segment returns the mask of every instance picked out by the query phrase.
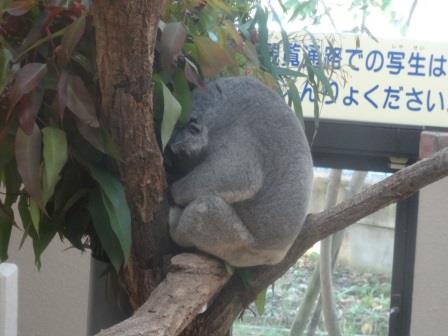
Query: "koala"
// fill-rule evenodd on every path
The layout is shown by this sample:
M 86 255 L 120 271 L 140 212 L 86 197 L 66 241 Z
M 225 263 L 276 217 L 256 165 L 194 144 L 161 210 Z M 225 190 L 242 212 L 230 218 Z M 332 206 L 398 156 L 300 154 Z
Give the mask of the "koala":
M 193 247 L 219 258 L 236 268 L 279 263 L 284 257 L 300 231 L 308 210 L 313 176 L 313 166 L 309 145 L 301 124 L 289 107 L 279 95 L 254 78 L 246 77 L 229 77 L 212 81 L 194 91 L 191 117 L 188 123 L 174 134 L 169 146 L 174 158 L 173 165 L 183 171 L 184 176 L 174 181 L 170 187 L 171 198 L 174 203 L 170 210 L 170 234 L 175 243 L 185 247 Z

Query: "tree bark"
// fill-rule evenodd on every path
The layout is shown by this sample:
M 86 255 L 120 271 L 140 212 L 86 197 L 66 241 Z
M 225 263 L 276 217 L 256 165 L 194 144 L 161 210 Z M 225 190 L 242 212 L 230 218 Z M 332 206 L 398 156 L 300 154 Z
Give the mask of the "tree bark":
M 133 242 L 131 258 L 124 270 L 122 276 L 130 297 L 130 302 L 134 309 L 143 304 L 150 293 L 163 278 L 163 256 L 171 249 L 167 228 L 167 207 L 165 199 L 166 181 L 162 157 L 155 134 L 153 117 L 152 96 L 153 89 L 152 76 L 155 40 L 157 33 L 159 19 L 164 1 L 148 0 L 93 0 L 93 13 L 96 36 L 97 63 L 101 98 L 102 123 L 109 129 L 118 147 L 122 160 L 119 165 L 120 173 L 132 214 L 132 232 Z
M 180 335 L 209 336 L 223 336 L 244 308 L 248 306 L 256 297 L 258 293 L 285 273 L 297 260 L 303 254 L 318 241 L 354 223 L 360 219 L 390 204 L 406 198 L 422 188 L 448 175 L 448 147 L 427 160 L 423 160 L 398 172 L 391 176 L 332 208 L 316 214 L 308 215 L 303 228 L 284 260 L 279 264 L 271 266 L 263 266 L 250 268 L 251 276 L 243 283 L 238 276 L 233 276 L 220 292 L 206 312 L 199 315 Z M 154 324 L 149 326 L 144 330 L 138 330 L 138 333 L 127 333 L 126 336 L 150 336 L 150 328 L 155 328 Z M 107 336 L 124 335 L 117 325 L 107 330 Z M 161 312 L 166 310 L 156 302 L 148 305 L 152 311 Z M 170 297 L 171 293 L 167 290 L 158 293 L 158 297 Z M 174 336 L 179 334 L 179 329 L 174 332 L 168 331 L 161 335 Z M 128 320 L 139 319 L 139 316 L 135 315 Z M 145 323 L 143 318 L 139 323 Z M 189 285 L 183 286 L 187 289 Z
M 120 323 L 112 328 L 99 333 L 98 336 L 111 336 L 115 335 L 126 336 L 138 335 L 143 336 L 166 336 L 179 334 L 207 304 L 215 293 L 220 290 L 230 277 L 230 274 L 219 260 L 196 254 L 181 254 L 174 257 L 166 278 L 152 293 L 149 300 L 135 312 L 134 316 Z

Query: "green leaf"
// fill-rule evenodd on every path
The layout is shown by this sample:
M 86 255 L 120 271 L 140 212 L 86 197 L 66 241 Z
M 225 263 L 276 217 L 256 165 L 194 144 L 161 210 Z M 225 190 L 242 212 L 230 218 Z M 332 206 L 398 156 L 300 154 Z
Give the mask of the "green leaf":
M 230 21 L 229 20 L 225 20 L 222 25 L 222 30 L 226 32 L 231 38 L 237 46 L 237 47 L 241 48 L 242 47 L 244 42 L 241 36 L 236 29 L 234 24 Z
M 118 150 L 112 138 L 109 133 L 102 128 L 94 128 L 90 127 L 79 121 L 76 121 L 77 127 L 80 133 L 85 140 L 96 149 L 101 152 L 108 155 L 117 160 L 121 160 Z
M 182 108 L 181 114 L 179 118 L 180 122 L 184 123 L 188 121 L 190 117 L 190 114 L 192 106 L 192 100 L 191 93 L 185 74 L 181 69 L 177 69 L 173 77 L 173 82 L 174 94 L 176 98 L 180 104 Z
M 271 3 L 269 3 L 270 8 L 273 15 L 274 19 L 280 27 L 281 31 L 282 40 L 283 48 L 283 53 L 284 63 L 288 65 L 289 64 L 290 56 L 289 41 L 288 36 L 282 24 L 282 22 L 280 18 Z
M 67 82 L 66 93 L 67 95 L 66 100 L 66 104 L 70 111 L 77 116 L 80 120 L 86 124 L 91 127 L 99 127 L 99 122 L 96 115 L 96 111 L 94 102 L 91 93 L 88 91 L 81 78 L 77 76 L 67 74 Z
M 62 36 L 68 27 L 65 27 L 60 30 L 51 34 L 52 35 L 47 35 L 34 43 L 19 54 L 15 59 L 17 60 L 21 58 L 25 55 L 32 50 L 49 41 L 50 40 L 54 39 L 57 37 Z
M 123 253 L 120 242 L 112 228 L 108 213 L 103 203 L 102 192 L 98 189 L 96 189 L 90 193 L 88 207 L 93 223 L 94 227 L 102 246 L 109 258 L 111 263 L 116 271 L 118 273 L 125 259 Z
M 211 78 L 216 76 L 223 70 L 225 66 L 231 64 L 232 60 L 225 49 L 222 48 L 219 44 L 215 43 L 207 37 L 201 36 L 195 36 L 194 39 L 194 44 L 196 45 L 198 53 L 198 60 L 202 73 L 206 76 Z
M 5 206 L 10 207 L 15 203 L 19 194 L 21 185 L 22 183 L 21 178 L 17 170 L 16 164 L 15 160 L 11 160 L 6 165 L 4 169 L 4 183 L 6 192 L 5 201 Z
M 220 0 L 208 0 L 207 3 L 207 4 L 215 10 L 220 11 L 222 11 L 229 14 L 230 12 L 231 14 L 231 9 L 224 1 Z
M 2 93 L 7 84 L 9 80 L 10 74 L 9 68 L 10 62 L 12 58 L 12 54 L 11 53 L 6 47 L 2 46 L 1 48 L 0 46 L 0 94 Z
M 5 5 L 7 6 L 4 10 L 4 11 L 13 16 L 19 16 L 23 15 L 36 5 L 36 1 L 34 0 L 11 0 L 9 4 Z
M 29 207 L 29 211 L 31 219 L 32 224 L 37 234 L 38 237 L 40 233 L 40 212 L 39 208 L 36 203 L 32 200 L 30 200 Z
M 37 235 L 33 228 L 33 225 L 30 212 L 29 205 L 29 199 L 28 195 L 21 195 L 18 204 L 18 208 L 22 224 L 24 229 L 22 238 L 19 247 L 20 248 L 22 247 L 24 242 L 26 238 L 30 235 L 34 238 L 37 238 Z
M 289 68 L 275 67 L 277 75 L 284 76 L 297 77 L 306 78 L 307 76 L 307 75 L 299 71 L 290 69 Z
M 107 212 L 109 225 L 115 234 L 119 242 L 126 263 L 130 255 L 131 243 L 131 217 L 123 187 L 118 179 L 107 172 L 91 166 L 90 169 L 92 177 L 97 181 L 102 191 L 101 196 L 103 207 Z
M 256 308 L 259 315 L 263 315 L 265 310 L 266 299 L 267 289 L 265 289 L 259 293 L 256 298 L 255 303 Z
M 64 237 L 68 239 L 73 246 L 83 251 L 85 248 L 82 239 L 88 229 L 91 222 L 91 217 L 88 210 L 84 207 L 80 207 L 78 206 L 71 211 L 65 218 L 63 233 Z
M 40 222 L 40 231 L 38 237 L 33 237 L 33 246 L 35 257 L 35 263 L 38 269 L 42 268 L 41 267 L 41 256 L 57 232 L 57 227 L 52 221 L 51 223 L 49 217 L 43 216 Z
M 17 130 L 15 144 L 15 155 L 17 164 L 17 168 L 27 192 L 37 203 L 41 207 L 43 208 L 41 182 L 41 170 L 40 166 L 41 162 L 41 133 L 37 125 L 34 125 L 33 131 L 30 136 L 26 135 L 20 128 Z
M 9 242 L 11 234 L 12 227 L 12 223 L 10 219 L 0 216 L 0 263 L 6 261 L 8 258 L 8 250 Z
M 0 170 L 9 163 L 14 156 L 14 149 L 13 140 L 11 137 L 7 137 L 0 141 Z
M 174 96 L 162 81 L 157 82 L 162 86 L 164 105 L 163 116 L 161 128 L 161 133 L 162 149 L 164 150 L 171 136 L 175 126 L 181 114 L 181 106 Z
M 76 46 L 84 33 L 86 25 L 86 18 L 84 14 L 68 26 L 62 38 L 60 54 L 59 55 L 62 63 L 65 64 L 69 62 Z
M 82 67 L 87 73 L 92 75 L 94 72 L 94 66 L 88 58 L 82 54 L 78 53 L 80 52 L 75 52 L 72 56 L 72 60 Z
M 289 88 L 288 93 L 291 99 L 293 104 L 294 110 L 297 116 L 304 127 L 303 112 L 300 95 L 295 83 L 291 80 L 287 78 L 288 90 Z
M 68 158 L 67 141 L 65 132 L 63 130 L 51 127 L 47 127 L 42 130 L 43 138 L 43 157 L 44 161 L 43 190 L 43 198 L 45 205 L 49 199 L 50 199 L 54 192 L 55 187 L 60 178 L 60 173 Z
M 269 34 L 267 25 L 268 19 L 268 14 L 261 6 L 257 6 L 257 11 L 255 15 L 255 19 L 258 24 L 259 40 L 257 44 L 257 49 L 260 55 L 260 59 L 261 63 L 268 71 L 272 70 L 271 58 L 268 43 Z

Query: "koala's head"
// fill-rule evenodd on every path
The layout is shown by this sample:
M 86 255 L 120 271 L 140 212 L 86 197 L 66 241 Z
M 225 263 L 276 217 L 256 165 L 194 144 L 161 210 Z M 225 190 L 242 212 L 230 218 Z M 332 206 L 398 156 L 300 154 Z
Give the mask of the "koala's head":
M 171 151 L 178 160 L 187 161 L 191 164 L 196 164 L 202 160 L 205 155 L 208 144 L 208 128 L 197 119 L 192 117 L 188 123 L 181 129 L 175 133 L 169 144 Z

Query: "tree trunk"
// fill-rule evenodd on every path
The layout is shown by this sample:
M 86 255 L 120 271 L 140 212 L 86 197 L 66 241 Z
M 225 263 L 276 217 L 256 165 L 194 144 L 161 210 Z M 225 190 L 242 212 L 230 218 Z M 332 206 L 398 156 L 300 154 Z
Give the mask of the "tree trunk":
M 97 64 L 101 97 L 101 115 L 103 125 L 109 129 L 121 155 L 120 173 L 132 214 L 132 232 L 133 242 L 131 258 L 121 275 L 130 297 L 130 302 L 134 309 L 142 304 L 163 277 L 163 256 L 169 252 L 170 244 L 167 228 L 166 181 L 162 158 L 154 131 L 152 96 L 153 91 L 152 76 L 155 40 L 157 33 L 159 18 L 164 2 L 155 0 L 93 0 L 93 12 L 96 37 Z

